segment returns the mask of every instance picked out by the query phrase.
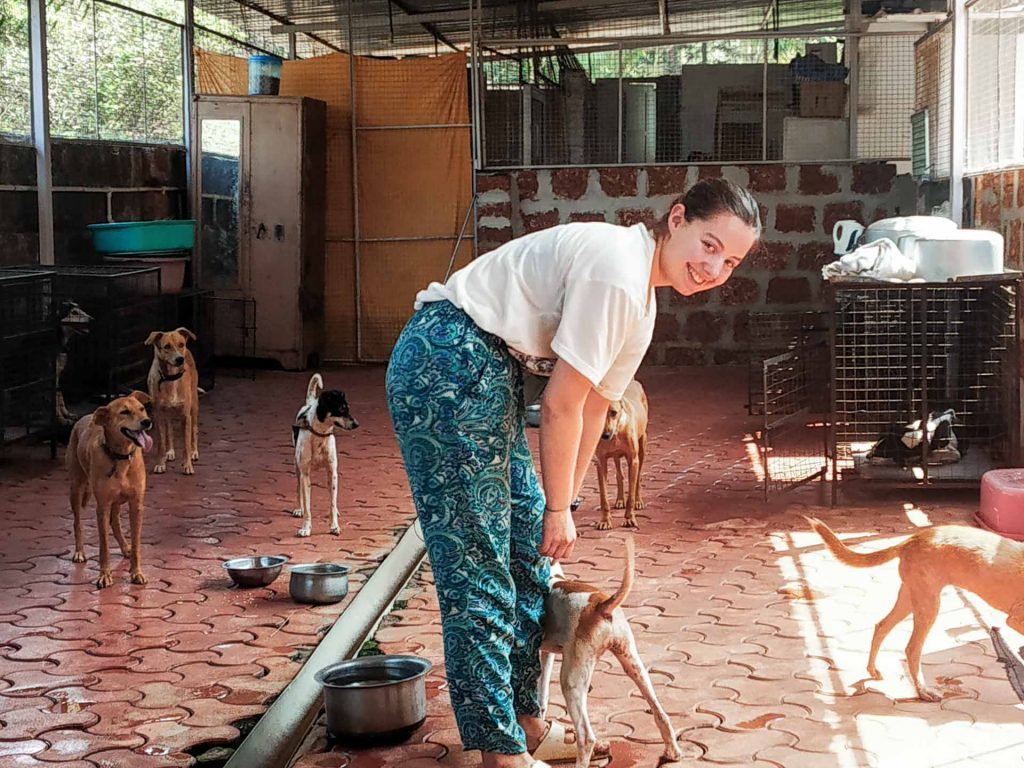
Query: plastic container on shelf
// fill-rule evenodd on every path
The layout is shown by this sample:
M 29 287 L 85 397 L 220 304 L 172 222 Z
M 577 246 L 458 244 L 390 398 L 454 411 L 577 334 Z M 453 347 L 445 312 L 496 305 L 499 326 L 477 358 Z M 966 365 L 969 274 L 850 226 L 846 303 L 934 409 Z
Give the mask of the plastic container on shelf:
M 282 59 L 275 55 L 250 55 L 248 62 L 248 87 L 249 95 L 279 95 L 282 66 Z

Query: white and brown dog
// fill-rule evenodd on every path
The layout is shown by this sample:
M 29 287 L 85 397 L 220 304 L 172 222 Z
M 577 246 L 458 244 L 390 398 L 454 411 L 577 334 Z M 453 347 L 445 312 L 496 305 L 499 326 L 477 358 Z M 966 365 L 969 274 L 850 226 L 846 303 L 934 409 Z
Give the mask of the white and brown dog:
M 576 768 L 587 768 L 598 744 L 589 719 L 587 700 L 596 663 L 608 649 L 616 656 L 625 672 L 633 681 L 648 704 L 665 745 L 663 759 L 673 761 L 681 760 L 682 756 L 672 724 L 656 696 L 652 682 L 638 652 L 630 624 L 620 607 L 629 595 L 634 577 L 634 545 L 631 537 L 626 539 L 626 555 L 623 582 L 612 597 L 584 582 L 567 580 L 560 566 L 554 563 L 551 573 L 551 589 L 545 603 L 544 638 L 541 648 L 542 672 L 539 682 L 541 717 L 545 715 L 555 654 L 562 655 L 560 684 L 576 733 Z M 597 751 L 607 753 L 607 745 L 603 743 Z M 534 752 L 536 760 L 544 760 L 545 756 Z
M 330 534 L 340 535 L 339 516 L 337 501 L 338 469 L 337 449 L 334 432 L 335 428 L 350 430 L 358 428 L 358 422 L 350 415 L 346 395 L 340 390 L 324 390 L 323 378 L 317 373 L 312 376 L 307 387 L 306 402 L 296 415 L 292 428 L 295 464 L 297 479 L 297 505 L 292 514 L 304 519 L 297 535 L 304 538 L 311 534 L 311 473 L 315 468 L 326 467 L 328 473 L 329 491 L 331 499 L 330 517 L 331 521 Z
M 174 430 L 178 423 L 182 424 L 184 445 L 183 472 L 187 475 L 194 475 L 193 463 L 199 460 L 199 400 L 198 373 L 194 359 L 187 347 L 188 340 L 196 340 L 196 335 L 186 328 L 180 327 L 172 331 L 150 333 L 144 344 L 154 347 L 154 356 L 147 380 L 148 390 L 153 402 L 154 417 L 159 431 L 159 456 L 152 472 L 159 474 L 166 471 L 166 464 L 176 458 L 174 443 Z

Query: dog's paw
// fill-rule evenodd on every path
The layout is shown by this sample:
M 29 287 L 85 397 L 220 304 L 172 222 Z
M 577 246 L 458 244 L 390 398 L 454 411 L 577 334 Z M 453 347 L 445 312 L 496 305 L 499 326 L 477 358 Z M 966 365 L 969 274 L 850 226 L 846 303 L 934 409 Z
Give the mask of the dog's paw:
M 638 510 L 642 510 L 646 508 L 646 503 L 641 500 L 637 500 L 634 504 L 634 509 Z
M 298 530 L 297 535 L 299 537 L 309 537 L 311 534 L 311 528 L 307 527 L 303 527 Z
M 875 680 L 883 680 L 882 676 L 877 667 L 873 665 L 868 665 L 867 670 L 870 679 Z
M 596 525 L 597 530 L 607 530 L 611 529 L 612 525 L 609 520 L 600 520 Z
M 627 528 L 635 529 L 639 529 L 639 525 L 637 520 L 634 516 L 629 516 L 622 522 L 622 527 Z
M 131 547 L 126 547 L 121 549 L 122 556 L 127 559 L 131 557 L 132 551 Z
M 166 472 L 166 464 L 161 463 L 154 466 L 153 471 L 154 474 L 162 474 Z
M 97 589 L 102 589 L 111 586 L 113 583 L 113 578 L 111 572 L 107 571 L 102 571 L 96 582 Z
M 141 571 L 131 573 L 131 583 L 139 585 L 143 585 L 147 583 L 147 580 L 145 576 Z
M 339 536 L 341 532 L 340 525 L 334 525 L 329 529 L 329 533 L 336 536 Z
M 614 505 L 614 509 L 623 509 L 625 508 L 625 504 L 624 500 L 620 499 L 616 500 L 616 501 Z
M 85 563 L 86 559 L 85 553 L 81 550 L 76 550 L 73 554 L 72 558 L 72 562 L 77 563 Z
M 166 462 L 174 461 L 176 458 L 176 453 L 173 448 L 168 450 L 164 457 Z
M 301 518 L 303 516 L 303 512 L 301 508 L 297 508 L 299 509 L 294 509 L 291 513 L 293 517 L 297 518 Z
M 677 743 L 673 743 L 671 746 L 667 746 L 661 757 L 661 762 L 681 762 L 684 758 L 684 753 Z
M 188 475 L 195 475 L 195 470 L 191 463 L 192 462 L 186 462 L 183 468 L 183 474 Z
M 191 461 L 195 462 L 199 461 L 200 457 L 199 452 L 198 450 L 194 450 L 191 455 Z

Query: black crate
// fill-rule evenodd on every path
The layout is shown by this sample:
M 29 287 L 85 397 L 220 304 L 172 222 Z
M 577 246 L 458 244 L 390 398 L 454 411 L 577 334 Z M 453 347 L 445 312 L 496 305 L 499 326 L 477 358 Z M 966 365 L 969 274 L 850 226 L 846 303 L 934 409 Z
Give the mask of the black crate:
M 12 269 L 0 270 L 0 338 L 6 339 L 26 334 L 32 334 L 52 330 L 54 319 L 54 303 L 56 291 L 55 276 L 53 270 L 41 269 Z

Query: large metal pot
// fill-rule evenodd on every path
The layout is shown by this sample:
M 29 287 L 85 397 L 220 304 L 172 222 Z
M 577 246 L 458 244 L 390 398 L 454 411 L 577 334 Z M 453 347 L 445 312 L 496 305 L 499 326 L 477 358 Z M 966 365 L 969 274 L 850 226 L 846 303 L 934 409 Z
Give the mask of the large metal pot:
M 312 604 L 329 604 L 339 602 L 349 593 L 349 566 L 331 563 L 313 563 L 293 566 L 290 570 L 290 580 L 289 589 L 291 597 L 297 602 Z
M 426 717 L 425 676 L 432 666 L 431 661 L 412 655 L 384 655 L 363 657 L 330 665 L 316 672 L 315 678 L 323 687 L 328 732 L 335 738 L 351 743 L 366 744 L 394 743 L 405 740 L 422 725 Z

